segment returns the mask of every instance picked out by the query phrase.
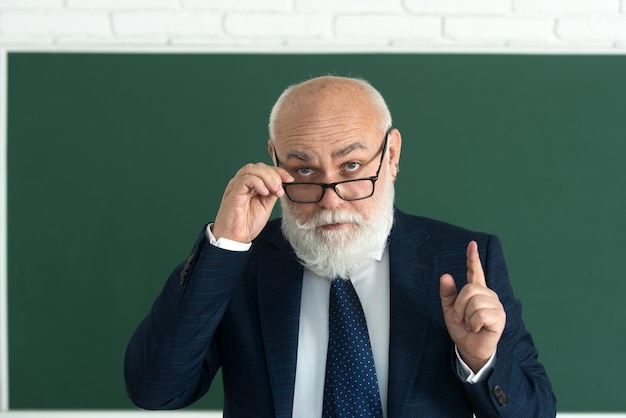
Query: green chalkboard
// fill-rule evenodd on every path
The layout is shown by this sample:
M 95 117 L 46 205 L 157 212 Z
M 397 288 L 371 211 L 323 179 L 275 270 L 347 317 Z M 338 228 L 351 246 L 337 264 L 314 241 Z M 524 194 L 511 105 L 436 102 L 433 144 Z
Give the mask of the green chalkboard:
M 125 395 L 122 373 L 123 352 L 130 334 L 148 309 L 172 268 L 186 257 L 202 225 L 214 217 L 227 181 L 244 162 L 271 161 L 266 153 L 267 119 L 272 103 L 286 85 L 317 75 L 330 74 L 360 76 L 369 80 L 385 95 L 404 140 L 396 203 L 405 210 L 497 234 L 502 238 L 516 294 L 525 305 L 524 315 L 554 386 L 560 411 L 626 411 L 624 392 L 626 331 L 624 257 L 626 250 L 626 115 L 626 56 L 403 54 L 145 54 L 9 52 L 8 57 L 7 175 L 8 203 L 9 401 L 12 409 L 132 408 Z M 197 407 L 221 408 L 220 382 Z

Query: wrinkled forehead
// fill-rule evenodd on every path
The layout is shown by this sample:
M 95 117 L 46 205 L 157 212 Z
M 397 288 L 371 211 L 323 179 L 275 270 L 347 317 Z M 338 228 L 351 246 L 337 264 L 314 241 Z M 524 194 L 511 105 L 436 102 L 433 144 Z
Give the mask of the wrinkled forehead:
M 305 163 L 314 165 L 335 162 L 341 162 L 349 159 L 363 162 L 368 161 L 380 150 L 386 137 L 385 132 L 372 125 L 359 125 L 359 128 L 345 129 L 311 130 L 307 132 L 295 131 L 290 134 L 281 135 L 275 142 L 274 152 L 277 160 L 287 164 L 291 163 Z
M 274 138 L 277 142 L 308 141 L 320 141 L 327 142 L 365 140 L 371 135 L 377 135 L 382 126 L 380 116 L 375 107 L 360 104 L 354 101 L 344 98 L 334 98 L 330 100 L 321 100 L 295 103 L 291 106 L 286 106 L 281 112 L 274 125 Z

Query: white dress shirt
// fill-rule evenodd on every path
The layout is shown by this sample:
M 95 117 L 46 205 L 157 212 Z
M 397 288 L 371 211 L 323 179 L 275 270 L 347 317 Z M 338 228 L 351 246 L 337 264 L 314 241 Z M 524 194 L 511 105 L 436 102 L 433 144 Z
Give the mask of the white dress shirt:
M 295 388 L 293 411 L 293 417 L 320 417 L 322 413 L 326 359 L 328 343 L 328 328 L 330 281 L 305 269 L 303 279 Z M 390 317 L 389 300 L 389 272 L 388 251 L 384 250 L 382 254 L 375 255 L 371 265 L 351 278 L 352 282 L 363 307 L 371 343 L 383 411 L 386 411 L 387 399 L 387 388 L 389 361 L 389 321 Z
M 317 275 L 305 268 L 303 276 L 295 385 L 294 393 L 293 418 L 319 418 L 322 414 L 328 335 L 328 326 L 330 281 Z M 384 418 L 386 417 L 388 374 L 389 368 L 389 329 L 390 313 L 389 256 L 387 247 L 372 256 L 372 264 L 351 278 L 353 284 L 363 307 L 371 343 Z M 492 370 L 495 363 L 495 352 L 484 367 L 475 375 L 462 360 L 456 350 L 458 373 L 470 383 L 480 382 Z M 226 249 L 236 251 L 246 251 L 251 247 L 251 243 L 241 243 L 222 238 L 216 240 L 208 225 L 205 233 L 211 244 Z

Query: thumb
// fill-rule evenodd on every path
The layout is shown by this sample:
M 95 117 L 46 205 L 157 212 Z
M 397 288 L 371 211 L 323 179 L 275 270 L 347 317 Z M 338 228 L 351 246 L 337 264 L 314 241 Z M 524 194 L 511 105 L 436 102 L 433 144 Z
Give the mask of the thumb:
M 453 278 L 450 274 L 443 274 L 440 279 L 440 292 L 441 302 L 444 313 L 453 308 L 457 297 L 457 290 L 455 282 Z

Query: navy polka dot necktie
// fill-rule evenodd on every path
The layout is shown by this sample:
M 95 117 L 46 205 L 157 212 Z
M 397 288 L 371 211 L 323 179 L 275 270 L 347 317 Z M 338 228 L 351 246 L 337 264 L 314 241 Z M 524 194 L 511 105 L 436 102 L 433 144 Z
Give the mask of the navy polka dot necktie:
M 331 283 L 329 314 L 329 337 L 324 394 L 324 401 L 322 418 L 339 417 L 383 417 L 378 385 L 372 351 L 364 313 L 360 301 L 350 280 L 336 279 Z

